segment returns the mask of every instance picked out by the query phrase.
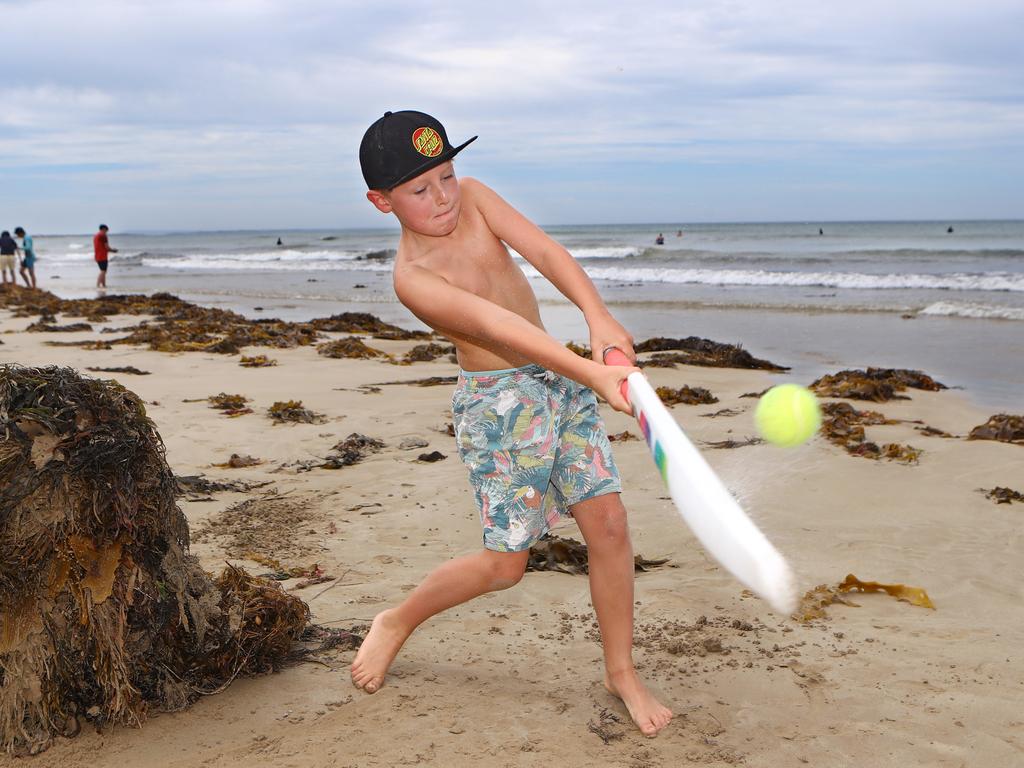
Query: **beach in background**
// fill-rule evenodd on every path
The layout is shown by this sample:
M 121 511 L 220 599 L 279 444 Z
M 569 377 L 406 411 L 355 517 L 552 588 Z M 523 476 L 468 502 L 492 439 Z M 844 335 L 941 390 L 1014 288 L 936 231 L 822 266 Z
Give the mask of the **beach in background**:
M 922 368 L 986 406 L 1010 408 L 1021 403 L 1024 378 L 1024 221 L 920 221 L 558 226 L 544 228 L 581 262 L 613 310 L 637 338 L 694 335 L 737 344 L 792 368 L 793 379 L 807 382 L 838 365 Z M 109 293 L 168 292 L 197 303 L 236 310 L 246 316 L 305 320 L 342 311 L 364 311 L 409 328 L 424 327 L 394 299 L 390 277 L 398 230 L 312 230 L 123 234 L 113 230 L 110 242 L 121 251 L 112 258 Z M 41 285 L 65 298 L 95 296 L 91 235 L 35 235 Z M 586 328 L 580 314 L 526 264 L 549 331 L 560 340 L 587 341 Z M 659 231 L 666 238 L 663 247 L 653 244 Z

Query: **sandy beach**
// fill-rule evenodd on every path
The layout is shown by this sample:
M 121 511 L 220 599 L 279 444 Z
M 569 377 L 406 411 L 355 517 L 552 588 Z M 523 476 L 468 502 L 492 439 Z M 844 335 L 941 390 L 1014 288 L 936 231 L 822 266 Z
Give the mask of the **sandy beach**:
M 797 572 L 801 592 L 854 575 L 862 579 L 924 587 L 937 607 L 933 611 L 875 593 L 848 596 L 857 606 L 831 605 L 822 619 L 804 622 L 774 614 L 708 558 L 673 510 L 641 439 L 615 444 L 636 553 L 669 562 L 636 576 L 636 657 L 641 673 L 677 716 L 657 739 L 647 740 L 630 724 L 624 707 L 601 686 L 601 654 L 585 576 L 529 572 L 519 586 L 455 609 L 420 628 L 396 660 L 384 689 L 371 697 L 352 688 L 347 671 L 355 652 L 338 650 L 261 678 L 245 679 L 177 714 L 155 714 L 140 728 L 84 729 L 29 761 L 36 766 L 309 766 L 680 766 L 1011 766 L 1024 764 L 1024 591 L 1020 577 L 1023 503 L 997 504 L 978 491 L 1004 485 L 1024 492 L 1024 447 L 964 437 L 995 412 L 972 405 L 970 392 L 908 390 L 909 400 L 864 404 L 902 423 L 867 428 L 872 441 L 906 443 L 922 450 L 917 465 L 855 457 L 818 436 L 796 450 L 757 444 L 727 450 L 704 447 L 708 460 Z M 124 345 L 105 350 L 45 346 L 44 341 L 103 339 L 99 329 L 135 325 L 139 317 L 113 317 L 86 333 L 27 333 L 28 319 L 0 310 L 0 362 L 30 366 L 137 367 L 150 375 L 106 374 L 141 396 L 164 441 L 173 473 L 263 484 L 253 490 L 179 499 L 193 535 L 192 551 L 211 572 L 230 562 L 260 574 L 269 568 L 242 555 L 254 550 L 287 566 L 317 565 L 334 580 L 297 590 L 301 578 L 282 582 L 310 604 L 314 623 L 363 632 L 377 611 L 396 602 L 440 561 L 480 547 L 480 530 L 471 490 L 448 429 L 452 387 L 393 383 L 458 373 L 448 358 L 398 367 L 382 360 L 331 360 L 310 348 L 241 350 L 277 359 L 276 367 L 241 368 L 236 355 L 195 352 L 167 354 Z M 740 397 L 791 378 L 759 371 L 681 366 L 646 370 L 655 385 L 708 387 L 719 403 L 672 408 L 697 444 L 754 436 L 753 399 Z M 334 470 L 309 467 L 352 432 L 378 438 L 386 447 L 352 466 Z M 323 417 L 319 423 L 273 425 L 265 410 L 283 400 L 298 400 Z M 244 394 L 254 412 L 228 419 L 204 400 L 221 392 Z M 222 524 L 229 508 L 251 499 L 252 529 Z M 637 431 L 631 419 L 604 407 L 609 432 Z M 399 357 L 416 342 L 364 339 L 374 347 Z M 257 456 L 263 463 L 246 468 L 217 468 L 233 454 Z M 927 437 L 912 420 L 949 432 L 956 438 Z M 416 458 L 435 449 L 447 458 L 431 463 Z M 401 449 L 407 438 L 423 438 L 428 447 Z M 557 534 L 580 538 L 571 520 Z

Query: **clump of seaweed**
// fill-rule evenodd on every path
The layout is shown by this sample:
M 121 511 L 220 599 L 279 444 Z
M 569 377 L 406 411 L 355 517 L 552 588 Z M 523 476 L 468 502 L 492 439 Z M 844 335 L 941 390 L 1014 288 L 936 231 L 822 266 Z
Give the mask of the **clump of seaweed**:
M 327 469 L 337 469 L 357 463 L 370 454 L 378 452 L 386 445 L 380 440 L 356 433 L 352 433 L 343 440 L 334 445 L 321 467 Z
M 1024 502 L 1024 494 L 1008 487 L 997 487 L 988 490 L 984 489 L 979 489 L 989 499 L 994 501 L 998 504 L 1009 504 L 1013 502 Z
M 122 373 L 136 375 L 150 375 L 150 372 L 139 369 L 133 366 L 124 366 L 120 367 L 87 367 L 87 370 L 94 372 Z
M 641 362 L 640 366 L 665 367 L 673 367 L 677 364 L 711 367 L 720 367 L 777 371 L 790 370 L 786 367 L 754 357 L 740 346 L 722 343 L 698 337 L 693 336 L 682 339 L 656 337 L 637 343 L 634 347 L 635 352 L 640 353 L 652 352 L 663 353 L 673 351 L 673 354 L 654 354 L 650 360 Z
M 811 384 L 809 388 L 821 397 L 834 397 L 881 402 L 886 402 L 893 399 L 911 399 L 907 396 L 896 394 L 910 388 L 932 391 L 937 391 L 948 388 L 920 371 L 901 369 L 883 369 L 870 367 L 865 370 L 844 370 L 834 374 L 825 375 Z
M 390 340 L 409 340 L 428 339 L 432 337 L 432 333 L 420 331 L 409 331 L 382 321 L 373 315 L 366 313 L 353 313 L 349 312 L 333 315 L 327 318 L 318 318 L 310 321 L 310 325 L 318 331 L 367 334 L 379 339 Z
M 107 342 L 46 342 L 56 346 L 76 346 L 88 349 L 110 349 L 113 344 L 144 345 L 154 350 L 167 352 L 198 351 L 238 355 L 241 348 L 247 346 L 286 348 L 311 345 L 323 337 L 323 331 L 361 332 L 388 339 L 429 339 L 432 335 L 419 331 L 409 331 L 383 322 L 368 313 L 349 313 L 298 324 L 271 318 L 250 319 L 227 310 L 196 305 L 167 293 L 118 295 L 95 299 L 62 299 L 46 291 L 22 289 L 15 286 L 11 291 L 0 292 L 0 307 L 9 308 L 19 317 L 39 316 L 45 318 L 43 326 L 50 326 L 58 313 L 68 317 L 105 318 L 112 315 L 145 315 L 149 318 L 123 330 L 127 334 Z
M 252 409 L 246 406 L 250 399 L 240 394 L 228 394 L 223 392 L 207 398 L 211 408 L 221 410 L 226 416 L 235 417 L 246 414 L 253 413 Z
M 432 343 L 420 344 L 415 346 L 405 354 L 399 363 L 402 364 L 410 364 L 416 362 L 429 362 L 443 356 L 454 354 L 456 350 L 453 345 L 446 345 L 430 342 Z
M 92 326 L 88 323 L 81 322 L 62 325 L 58 325 L 53 322 L 54 318 L 50 316 L 45 316 L 38 321 L 27 326 L 25 330 L 31 332 L 75 332 L 92 331 Z
M 657 387 L 656 392 L 665 405 L 670 406 L 681 403 L 689 405 L 712 404 L 720 401 L 709 390 L 699 387 L 684 386 L 677 389 L 666 387 Z
M 241 356 L 239 363 L 240 367 L 248 367 L 252 368 L 263 367 L 272 367 L 277 365 L 277 360 L 269 358 L 265 355 L 256 355 L 252 356 Z
M 998 414 L 990 417 L 985 424 L 974 427 L 968 436 L 968 440 L 992 440 L 1024 445 L 1024 416 L 1003 414 Z
M 352 336 L 320 344 L 317 348 L 318 354 L 333 358 L 344 358 L 367 359 L 380 357 L 390 359 L 390 355 L 382 351 L 367 345 L 358 337 Z
M 38 752 L 59 735 L 76 733 L 82 722 L 140 724 L 150 709 L 180 710 L 202 694 L 219 690 L 239 675 L 279 668 L 308 622 L 308 608 L 273 584 L 230 567 L 214 582 L 188 552 L 190 531 L 175 501 L 178 485 L 165 460 L 163 443 L 141 400 L 116 382 L 82 377 L 67 367 L 32 368 L 0 366 L 0 749 L 9 753 Z
M 585 575 L 589 573 L 588 548 L 585 544 L 570 538 L 565 538 L 548 533 L 530 548 L 526 571 L 554 571 L 576 575 Z M 668 562 L 668 558 L 653 560 L 647 559 L 638 554 L 634 558 L 635 572 L 645 572 L 651 568 L 658 567 Z
M 852 574 L 848 574 L 843 581 L 833 586 L 821 584 L 810 590 L 802 597 L 796 610 L 790 617 L 797 621 L 806 622 L 818 619 L 827 619 L 826 607 L 833 604 L 840 604 L 852 607 L 861 607 L 844 596 L 849 592 L 872 593 L 884 593 L 910 604 L 935 610 L 935 606 L 924 589 L 900 584 L 886 584 L 870 581 L 862 581 Z
M 221 468 L 243 468 L 260 465 L 264 463 L 262 459 L 245 454 L 232 453 L 226 462 L 214 464 L 213 466 Z
M 610 442 L 626 442 L 640 439 L 637 436 L 628 430 L 617 433 L 611 433 L 607 435 Z
M 288 400 L 290 401 L 278 401 L 272 404 L 267 412 L 274 424 L 289 423 L 323 423 L 327 420 L 323 415 L 304 408 L 301 401 Z
M 586 345 L 581 345 L 571 341 L 566 343 L 566 348 L 578 355 L 587 359 L 591 359 L 591 349 Z
M 843 448 L 852 455 L 873 459 L 885 458 L 909 464 L 918 463 L 921 453 L 920 449 L 893 443 L 885 444 L 881 446 L 866 439 L 864 426 L 898 423 L 877 412 L 865 410 L 860 412 L 847 403 L 837 402 L 830 402 L 822 404 L 822 421 L 821 432 L 830 442 Z

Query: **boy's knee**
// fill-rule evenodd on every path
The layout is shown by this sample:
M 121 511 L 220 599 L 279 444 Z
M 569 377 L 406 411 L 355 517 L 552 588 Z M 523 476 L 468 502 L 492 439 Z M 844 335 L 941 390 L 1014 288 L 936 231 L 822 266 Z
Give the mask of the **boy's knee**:
M 493 590 L 503 590 L 517 585 L 524 575 L 529 553 L 527 552 L 503 553 L 494 552 L 491 561 L 491 585 Z

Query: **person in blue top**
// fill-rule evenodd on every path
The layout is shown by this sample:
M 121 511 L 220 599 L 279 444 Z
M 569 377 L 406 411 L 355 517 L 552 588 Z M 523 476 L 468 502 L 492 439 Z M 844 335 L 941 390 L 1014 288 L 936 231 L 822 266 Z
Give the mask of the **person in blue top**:
M 26 233 L 23 227 L 17 227 L 14 234 L 22 240 L 22 246 L 23 256 L 20 263 L 20 273 L 27 287 L 36 288 L 37 284 L 34 266 L 36 259 L 32 237 Z

